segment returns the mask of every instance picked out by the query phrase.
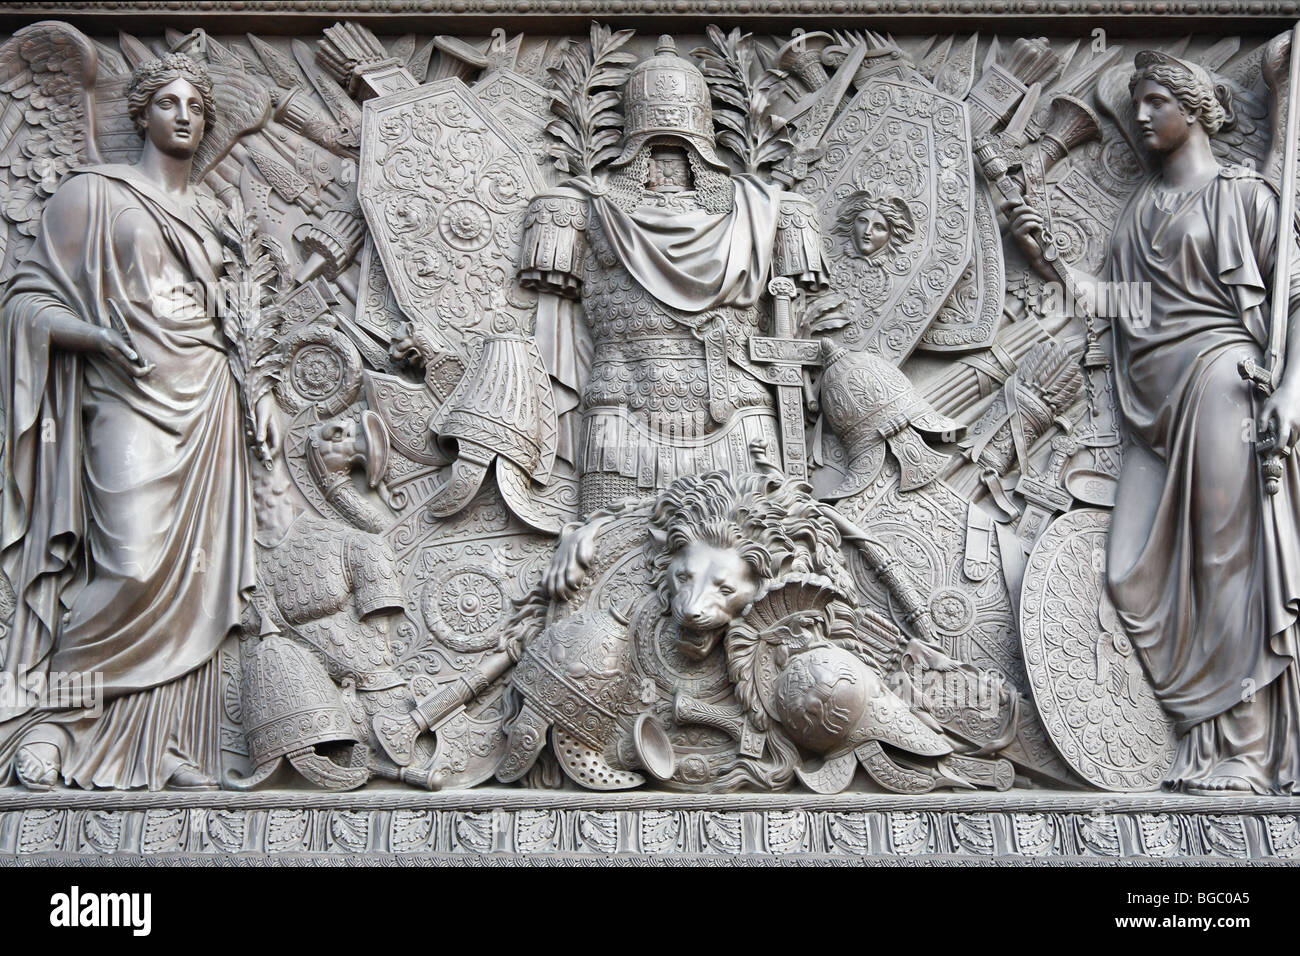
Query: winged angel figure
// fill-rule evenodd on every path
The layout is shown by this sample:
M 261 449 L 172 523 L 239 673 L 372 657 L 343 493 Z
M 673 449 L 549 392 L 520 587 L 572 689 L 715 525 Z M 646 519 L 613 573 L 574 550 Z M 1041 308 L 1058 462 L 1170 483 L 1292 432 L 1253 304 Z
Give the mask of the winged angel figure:
M 211 297 L 219 293 L 224 209 L 198 181 L 214 156 L 231 145 L 211 76 L 189 56 L 176 52 L 139 61 L 118 101 L 96 95 L 98 50 L 67 26 L 40 24 L 21 31 L 0 50 L 3 72 L 6 188 L 4 389 L 7 401 L 3 561 L 18 600 L 3 662 L 10 687 L 23 696 L 8 702 L 0 755 L 28 787 L 49 787 L 57 778 L 82 787 L 212 788 L 218 766 L 216 655 L 255 583 L 252 498 L 240 391 Z M 95 110 L 123 110 L 143 140 L 137 163 L 108 163 L 93 139 Z M 279 444 L 269 393 L 250 394 L 246 378 L 244 402 L 268 454 Z M 95 675 L 96 697 L 78 708 L 61 700 L 63 675 Z
M 1280 37 L 1217 77 L 1213 71 L 1236 52 L 1236 43 L 1218 45 L 1198 60 L 1150 49 L 1104 75 L 1099 97 L 1122 131 L 1143 174 L 1116 220 L 1104 272 L 1106 291 L 1141 284 L 1143 299 L 1099 299 L 1095 317 L 1108 321 L 1115 360 L 1114 386 L 1125 443 L 1105 568 L 1111 626 L 1120 647 L 1131 640 L 1179 741 L 1160 767 L 1168 787 L 1200 793 L 1239 791 L 1294 793 L 1300 778 L 1294 698 L 1295 552 L 1298 540 L 1294 467 L 1277 469 L 1282 488 L 1272 499 L 1265 494 L 1260 463 L 1230 433 L 1245 421 L 1289 450 L 1298 432 L 1296 382 L 1287 365 L 1273 393 L 1257 401 L 1246 378 L 1272 344 L 1263 307 L 1276 260 L 1294 247 L 1293 223 L 1279 223 L 1277 188 L 1280 102 L 1293 93 L 1279 82 L 1289 46 Z M 1012 212 L 1013 230 L 1033 262 L 1045 272 L 1046 223 L 1036 211 L 1022 204 Z M 1293 273 L 1290 289 L 1279 290 L 1274 307 L 1296 314 L 1297 286 Z M 1061 710 L 1067 722 L 1080 727 L 1082 698 Z M 1106 697 L 1123 706 L 1130 693 Z M 1090 314 L 1089 339 L 1099 334 Z
M 64 23 L 39 23 L 21 30 L 0 48 L 3 208 L 0 274 L 8 283 L 4 299 L 5 482 L 2 557 L 15 608 L 3 645 L 5 699 L 0 710 L 0 764 L 28 787 L 213 789 L 232 754 L 228 728 L 239 720 L 238 662 L 222 647 L 241 627 L 260 638 L 248 645 L 253 674 L 284 631 L 301 647 L 295 679 L 316 680 L 331 719 L 326 740 L 365 741 L 369 711 L 386 700 L 404 712 L 412 700 L 378 618 L 401 607 L 391 553 L 375 533 L 377 519 L 332 483 L 338 523 L 311 524 L 299 503 L 285 509 L 279 414 L 303 407 L 341 411 L 360 390 L 358 345 L 338 330 L 330 306 L 346 299 L 364 228 L 351 190 L 356 168 L 356 134 L 305 97 L 309 83 L 273 51 L 238 52 L 197 32 L 150 45 L 122 34 L 119 50 L 92 41 Z M 328 430 L 316 436 L 317 492 L 338 459 L 345 475 L 359 455 Z M 336 606 L 301 590 L 302 574 L 277 593 L 283 552 L 292 552 Z M 375 417 L 353 423 L 372 463 L 385 462 L 386 434 Z M 287 748 L 313 768 L 315 738 Z M 255 614 L 248 601 L 260 579 L 267 597 Z M 360 704 L 341 692 L 360 684 Z M 320 779 L 340 774 L 325 760 Z

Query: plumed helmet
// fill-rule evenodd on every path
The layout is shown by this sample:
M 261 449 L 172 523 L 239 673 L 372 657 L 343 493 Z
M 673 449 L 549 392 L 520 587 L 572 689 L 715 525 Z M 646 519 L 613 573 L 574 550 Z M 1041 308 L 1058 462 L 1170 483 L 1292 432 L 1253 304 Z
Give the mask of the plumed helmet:
M 622 153 L 610 165 L 616 168 L 628 164 L 650 139 L 664 137 L 677 138 L 691 144 L 706 163 L 721 171 L 729 171 L 714 152 L 714 131 L 710 91 L 702 73 L 692 62 L 677 55 L 675 43 L 671 36 L 660 36 L 655 55 L 637 64 L 630 72 L 624 91 L 625 134 Z
M 958 434 L 963 426 L 936 411 L 918 395 L 906 376 L 894 366 L 869 352 L 853 352 L 824 343 L 825 360 L 821 389 L 822 404 L 827 421 L 849 455 L 849 477 L 827 497 L 838 498 L 854 494 L 873 482 L 882 468 L 886 444 L 892 450 L 900 465 L 900 486 L 904 491 L 918 488 L 936 477 L 946 458 L 931 450 L 917 432 Z

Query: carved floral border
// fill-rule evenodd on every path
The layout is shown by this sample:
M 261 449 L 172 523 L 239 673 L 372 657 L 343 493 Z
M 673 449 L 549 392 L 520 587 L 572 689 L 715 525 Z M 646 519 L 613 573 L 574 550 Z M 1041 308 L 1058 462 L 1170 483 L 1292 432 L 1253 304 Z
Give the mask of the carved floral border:
M 587 859 L 617 863 L 685 862 L 800 863 L 931 862 L 981 864 L 1190 862 L 1211 865 L 1274 862 L 1300 865 L 1300 817 L 1294 814 L 1073 813 L 809 810 L 715 811 L 694 809 L 614 810 L 545 808 L 477 811 L 398 809 L 387 811 L 283 806 L 261 810 L 211 808 L 99 809 L 33 809 L 0 813 L 0 865 L 60 861 L 98 864 L 122 857 L 200 863 L 269 863 L 338 862 L 349 857 L 392 864 L 490 856 L 525 864 Z
M 1273 863 L 1300 864 L 1300 814 L 1289 799 L 1200 799 L 1162 796 L 1002 795 L 921 798 L 906 802 L 891 796 L 844 796 L 810 807 L 786 796 L 614 795 L 496 791 L 421 795 L 393 792 L 330 795 L 278 792 L 244 795 L 109 794 L 5 795 L 0 799 L 0 865 L 57 863 L 320 864 L 543 864 L 583 862 L 605 864 L 739 863 L 757 865 L 952 863 L 982 865 L 1186 863 L 1212 865 Z

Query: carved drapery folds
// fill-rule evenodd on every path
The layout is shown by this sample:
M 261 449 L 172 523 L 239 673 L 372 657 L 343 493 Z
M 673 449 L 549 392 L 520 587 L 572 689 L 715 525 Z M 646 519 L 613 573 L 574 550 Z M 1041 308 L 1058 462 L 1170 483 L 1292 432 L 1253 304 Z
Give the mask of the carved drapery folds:
M 1156 167 L 1132 124 L 1133 53 L 1051 38 L 924 37 L 856 31 L 656 36 L 596 23 L 580 35 L 390 36 L 351 22 L 301 37 L 191 33 L 103 38 L 52 21 L 28 26 L 0 44 L 0 280 L 26 276 L 54 228 L 40 219 L 83 164 L 141 178 L 131 71 L 159 55 L 183 54 L 212 77 L 215 121 L 193 153 L 194 204 L 173 208 L 154 182 L 115 192 L 180 228 L 178 286 L 213 273 L 211 347 L 224 349 L 240 396 L 256 519 L 257 591 L 240 596 L 245 618 L 222 645 L 214 702 L 225 786 L 357 789 L 379 779 L 425 788 L 659 788 L 683 793 L 995 790 L 1022 784 L 1140 791 L 1160 788 L 1180 741 L 1134 636 L 1105 588 L 1110 512 L 1122 490 L 1125 369 L 1114 366 L 1115 302 L 1159 327 L 1149 290 L 1117 273 L 1096 285 L 1116 224 L 1176 213 L 1179 193 L 1148 182 Z M 1182 55 L 1224 92 L 1236 121 L 1208 142 L 1213 155 L 1277 179 L 1285 91 L 1280 46 L 1190 42 Z M 147 343 L 169 291 L 126 313 L 55 287 L 48 294 L 87 334 L 49 338 L 51 355 L 80 355 L 107 332 Z M 93 719 L 38 738 L 0 724 L 0 755 L 27 783 L 60 784 L 48 747 L 94 736 Z M 32 578 L 0 604 L 0 660 L 20 659 L 37 597 Z M 1267 201 L 1260 199 L 1233 248 L 1268 283 Z M 1041 854 L 1058 853 L 1060 817 L 1023 818 L 1013 839 Z M 6 311 L 7 363 L 40 325 L 40 309 Z M 30 423 L 7 439 L 7 495 L 20 488 Z M 103 390 L 92 366 L 68 362 L 50 388 Z M 799 842 L 784 817 L 768 815 L 768 845 Z M 65 565 L 94 579 L 97 557 L 81 543 Z M 405 846 L 415 832 L 395 809 L 390 843 Z M 817 839 L 854 841 L 853 820 Z M 641 839 L 653 843 L 665 824 L 644 818 Z M 912 831 L 893 815 L 895 852 Z M 269 408 L 284 442 L 266 444 Z M 148 372 L 110 387 L 144 389 Z M 512 840 L 536 837 L 522 816 Z

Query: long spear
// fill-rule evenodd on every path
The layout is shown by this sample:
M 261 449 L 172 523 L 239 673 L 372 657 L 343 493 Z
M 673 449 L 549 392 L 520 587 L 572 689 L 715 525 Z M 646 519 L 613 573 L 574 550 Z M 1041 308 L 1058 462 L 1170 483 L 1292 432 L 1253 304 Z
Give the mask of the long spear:
M 1284 366 L 1289 317 L 1292 252 L 1295 246 L 1294 222 L 1297 179 L 1297 149 L 1300 138 L 1300 22 L 1296 23 L 1291 35 L 1287 114 L 1284 129 L 1284 145 L 1275 265 L 1270 306 L 1271 324 L 1264 368 L 1259 370 L 1249 359 L 1241 362 L 1241 373 L 1256 384 L 1259 391 L 1267 397 L 1279 387 Z M 1262 469 L 1267 493 L 1276 494 L 1279 489 L 1286 456 L 1291 450 L 1281 446 L 1281 436 L 1273 435 L 1271 443 L 1267 444 Z

